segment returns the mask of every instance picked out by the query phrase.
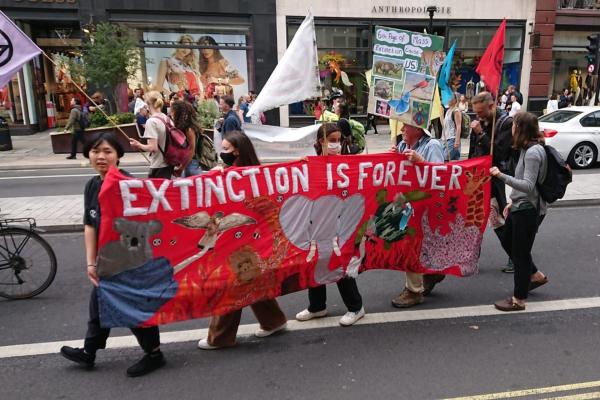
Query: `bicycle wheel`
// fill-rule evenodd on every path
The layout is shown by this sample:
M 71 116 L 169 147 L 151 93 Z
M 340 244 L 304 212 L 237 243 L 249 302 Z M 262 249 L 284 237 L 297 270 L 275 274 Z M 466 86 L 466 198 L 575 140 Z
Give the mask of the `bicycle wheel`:
M 43 238 L 36 233 L 22 228 L 10 227 L 0 231 L 0 296 L 11 299 L 24 299 L 33 297 L 41 293 L 51 284 L 55 277 L 57 268 L 56 256 L 51 247 Z

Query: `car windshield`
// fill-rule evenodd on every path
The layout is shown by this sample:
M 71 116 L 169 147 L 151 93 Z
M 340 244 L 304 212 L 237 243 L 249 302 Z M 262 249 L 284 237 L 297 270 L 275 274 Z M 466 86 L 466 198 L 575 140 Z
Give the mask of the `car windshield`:
M 547 114 L 539 118 L 539 122 L 552 123 L 561 123 L 566 122 L 570 120 L 581 113 L 580 111 L 568 110 L 558 110 L 548 114 Z

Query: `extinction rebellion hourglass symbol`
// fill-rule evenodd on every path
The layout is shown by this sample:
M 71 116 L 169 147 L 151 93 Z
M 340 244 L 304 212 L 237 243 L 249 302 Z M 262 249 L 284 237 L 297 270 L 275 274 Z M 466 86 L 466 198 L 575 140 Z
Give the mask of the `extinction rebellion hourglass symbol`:
M 4 31 L 0 30 L 0 67 L 2 67 L 8 63 L 9 63 L 13 55 L 13 46 L 11 41 Z

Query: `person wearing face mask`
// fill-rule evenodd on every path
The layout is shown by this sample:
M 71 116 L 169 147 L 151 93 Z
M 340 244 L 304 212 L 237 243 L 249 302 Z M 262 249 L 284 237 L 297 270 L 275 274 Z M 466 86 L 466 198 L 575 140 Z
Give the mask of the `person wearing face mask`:
M 210 350 L 235 346 L 237 330 L 241 319 L 242 309 L 224 315 L 212 317 L 209 328 L 208 337 L 198 342 L 198 348 L 205 350 Z M 260 164 L 254 148 L 249 138 L 243 132 L 235 131 L 229 131 L 223 136 L 221 158 L 227 167 L 235 167 L 256 166 Z M 274 298 L 257 302 L 250 306 L 260 325 L 259 329 L 255 332 L 255 336 L 261 338 L 267 337 L 277 332 L 285 330 L 287 326 L 287 319 Z M 223 170 L 221 166 L 213 168 Z
M 345 305 L 349 311 L 339 320 L 340 325 L 345 326 L 351 326 L 365 316 L 365 312 L 360 294 L 355 279 L 347 276 L 337 282 L 338 289 Z M 330 123 L 324 123 L 319 128 L 316 141 L 314 145 L 317 155 L 330 156 L 342 154 L 346 154 L 346 146 L 342 147 L 342 135 L 338 126 Z M 301 321 L 307 321 L 316 318 L 324 317 L 327 315 L 326 300 L 326 285 L 321 285 L 308 289 L 309 304 L 308 308 L 296 314 L 296 320 Z

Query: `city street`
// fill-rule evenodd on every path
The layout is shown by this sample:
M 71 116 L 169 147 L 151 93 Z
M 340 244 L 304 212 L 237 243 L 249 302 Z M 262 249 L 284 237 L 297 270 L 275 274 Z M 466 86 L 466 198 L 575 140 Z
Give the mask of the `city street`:
M 330 317 L 309 326 L 290 322 L 291 331 L 265 340 L 244 335 L 236 348 L 211 352 L 196 349 L 196 342 L 207 326 L 207 318 L 163 327 L 163 349 L 168 360 L 168 367 L 136 382 L 126 378 L 123 370 L 141 354 L 132 340 L 127 340 L 124 349 L 110 349 L 98 354 L 96 371 L 81 370 L 47 348 L 58 348 L 53 343 L 80 339 L 84 335 L 89 287 L 84 272 L 83 239 L 80 233 L 46 235 L 59 258 L 59 271 L 53 285 L 39 297 L 24 301 L 0 300 L 0 356 L 2 363 L 0 386 L 6 398 L 53 398 L 74 399 L 95 394 L 90 398 L 239 398 L 241 392 L 248 399 L 274 398 L 297 399 L 331 398 L 362 399 L 366 397 L 435 399 L 574 384 L 597 379 L 600 292 L 597 273 L 600 262 L 597 249 L 600 241 L 600 207 L 553 208 L 541 228 L 534 250 L 535 263 L 549 276 L 550 283 L 532 294 L 526 312 L 500 315 L 492 310 L 492 302 L 511 293 L 512 276 L 498 271 L 506 258 L 493 234 L 487 233 L 482 251 L 479 275 L 469 278 L 448 277 L 420 307 L 405 311 L 392 308 L 389 302 L 403 286 L 403 274 L 389 271 L 371 271 L 361 275 L 358 282 L 368 315 L 359 325 L 349 328 L 335 326 L 344 308 L 335 286 L 328 289 Z M 305 292 L 284 296 L 279 300 L 289 320 L 308 303 Z M 24 351 L 13 346 L 33 343 L 34 355 L 9 357 L 10 352 Z M 568 394 L 598 392 L 589 385 L 568 387 Z M 539 389 L 526 398 L 546 398 L 547 389 Z M 241 324 L 255 324 L 252 314 L 246 310 Z M 128 330 L 114 330 L 113 336 L 129 336 Z M 254 326 L 241 326 L 241 333 L 253 332 Z

